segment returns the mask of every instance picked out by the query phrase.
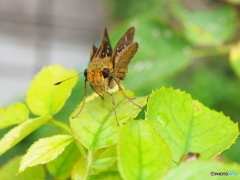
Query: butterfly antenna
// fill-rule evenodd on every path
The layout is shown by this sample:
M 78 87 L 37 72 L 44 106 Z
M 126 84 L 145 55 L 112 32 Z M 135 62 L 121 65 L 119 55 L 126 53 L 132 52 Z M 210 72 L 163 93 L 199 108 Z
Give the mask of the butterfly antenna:
M 83 73 L 81 72 L 82 73 L 78 73 L 78 74 L 64 80 L 58 82 L 53 85 L 58 85 L 68 80 L 80 75 L 81 74 Z

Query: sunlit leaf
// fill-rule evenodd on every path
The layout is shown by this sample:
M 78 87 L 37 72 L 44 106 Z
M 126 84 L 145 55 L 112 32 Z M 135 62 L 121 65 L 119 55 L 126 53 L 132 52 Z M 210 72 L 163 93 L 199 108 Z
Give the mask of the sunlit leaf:
M 81 180 L 84 178 L 86 171 L 87 164 L 86 163 L 86 159 L 84 159 L 81 155 L 77 160 L 77 161 L 73 166 L 71 173 L 71 179 L 76 180 L 80 179 Z
M 46 138 L 43 138 L 37 141 L 29 148 L 27 153 L 23 156 L 20 166 L 19 171 L 20 172 L 24 171 L 27 167 L 31 167 L 40 164 L 44 164 L 55 159 L 57 156 L 63 152 L 66 146 L 70 144 L 73 140 L 73 138 L 69 135 L 56 135 L 54 136 Z
M 81 180 L 79 175 L 77 173 L 76 175 L 75 173 L 74 178 L 71 179 L 75 180 Z
M 96 169 L 98 169 L 100 170 L 108 168 L 116 164 L 117 158 L 116 150 L 116 146 L 115 145 L 107 148 L 106 148 L 98 150 L 94 155 L 94 157 L 95 161 L 93 162 L 91 166 Z
M 174 90 L 170 88 L 163 88 L 154 92 L 153 92 L 149 99 L 146 118 L 151 122 L 159 133 L 165 140 L 172 151 L 173 159 L 177 164 L 181 156 L 190 153 L 200 153 L 200 159 L 209 159 L 215 156 L 231 146 L 234 142 L 239 134 L 238 129 L 238 124 L 233 122 L 221 113 L 211 110 L 203 105 L 199 102 L 192 99 L 190 95 L 180 91 L 181 90 Z
M 240 77 L 240 42 L 237 43 L 239 44 L 237 44 L 231 49 L 230 54 L 230 62 L 233 69 L 238 77 Z
M 196 9 L 191 11 L 186 9 L 178 3 L 179 4 L 175 3 L 172 7 L 172 11 L 174 12 L 176 18 L 178 18 L 184 28 L 183 34 L 193 43 L 199 45 L 219 45 L 232 38 L 237 28 L 236 23 L 237 15 L 235 10 L 233 7 L 225 5 L 224 6 L 220 6 L 206 10 L 200 10 Z
M 121 176 L 122 174 L 123 179 L 130 180 L 146 179 L 157 180 L 165 174 L 171 163 L 171 153 L 169 148 L 163 139 L 159 135 L 155 130 L 153 126 L 147 121 L 141 120 L 136 120 L 128 123 L 120 129 L 118 146 L 119 160 L 119 169 Z
M 199 161 L 194 161 L 187 163 L 180 164 L 179 166 L 169 171 L 169 173 L 161 180 L 174 180 L 179 179 L 184 180 L 188 180 L 192 179 L 197 180 L 208 180 L 217 179 L 215 180 L 230 179 L 237 180 L 239 179 L 240 171 L 240 166 L 236 164 L 225 164 L 221 162 L 209 161 L 205 160 L 201 160 Z M 215 175 L 215 173 L 228 173 L 228 176 L 220 175 Z M 231 176 L 230 173 L 234 173 Z M 214 172 L 214 178 L 213 175 L 212 175 Z
M 61 154 L 55 159 L 46 164 L 47 169 L 50 174 L 57 179 L 65 179 L 69 178 L 74 164 L 76 163 L 78 158 L 79 158 L 80 154 L 78 149 L 74 143 L 71 143 L 71 144 L 67 146 L 62 154 Z
M 51 116 L 45 116 L 37 118 L 31 119 L 30 119 L 17 126 L 12 129 L 7 133 L 4 136 L 0 141 L 0 155 L 1 155 L 11 148 L 23 139 L 28 135 L 47 122 L 47 121 L 51 119 Z
M 15 103 L 8 107 L 0 107 L 0 129 L 5 128 L 12 125 L 18 124 L 28 119 L 29 115 L 29 111 L 26 106 L 25 104 L 21 103 Z
M 98 160 L 94 162 L 91 166 L 92 167 L 96 169 L 105 169 L 113 165 L 116 161 L 116 157 L 105 157 L 107 158 L 103 158 Z
M 110 95 L 106 95 L 103 101 L 99 96 L 95 97 L 97 94 L 92 94 L 94 95 L 90 96 L 88 102 L 86 102 L 82 112 L 75 118 L 70 118 L 71 128 L 74 134 L 79 141 L 89 150 L 93 152 L 100 148 L 111 146 L 116 143 L 116 137 L 119 126 L 117 125 L 116 118 L 114 114 L 114 107 L 112 104 L 112 100 Z M 125 98 L 124 98 L 120 92 L 116 92 L 114 95 L 114 99 L 116 106 L 116 112 L 119 123 L 122 124 L 128 120 L 133 118 L 137 116 L 137 115 L 141 110 L 140 108 L 134 105 Z M 147 97 L 140 97 L 132 100 L 138 105 L 145 106 Z M 74 115 L 78 112 L 81 107 L 81 103 L 80 106 L 76 108 L 72 115 Z M 130 92 L 126 91 L 127 95 L 131 97 L 134 95 Z
M 23 172 L 19 174 L 17 174 L 20 162 L 20 156 L 16 156 L 9 161 L 0 168 L 0 179 L 3 180 L 45 180 L 45 175 L 44 167 L 41 165 L 37 165 L 39 166 L 32 167 Z
M 59 85 L 55 86 L 54 84 L 65 79 L 73 76 L 77 74 L 78 73 L 72 70 L 66 70 L 60 65 L 50 65 L 52 66 L 45 67 L 36 75 L 29 88 L 27 94 L 26 102 L 32 112 L 33 113 L 37 115 L 53 115 L 57 113 L 62 107 L 69 96 L 70 96 L 72 88 L 74 87 L 77 81 L 77 77 L 69 80 Z

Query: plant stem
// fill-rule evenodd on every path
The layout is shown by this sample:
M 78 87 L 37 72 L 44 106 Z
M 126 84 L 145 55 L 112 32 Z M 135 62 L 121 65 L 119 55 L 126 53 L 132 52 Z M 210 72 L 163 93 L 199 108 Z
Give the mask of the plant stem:
M 91 169 L 92 159 L 92 154 L 93 156 L 92 151 L 88 151 L 87 164 L 86 171 L 84 177 L 84 179 L 82 180 L 87 180 Z
M 63 129 L 69 133 L 71 135 L 72 134 L 70 129 L 69 126 L 68 126 L 65 124 L 59 121 L 53 120 L 53 118 L 50 122 L 49 120 L 49 124 L 51 124 L 59 127 Z

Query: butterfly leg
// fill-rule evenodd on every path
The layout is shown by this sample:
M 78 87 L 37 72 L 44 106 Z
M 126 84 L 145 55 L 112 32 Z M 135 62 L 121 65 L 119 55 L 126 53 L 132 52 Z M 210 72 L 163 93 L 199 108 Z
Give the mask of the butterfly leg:
M 82 105 L 80 109 L 77 113 L 77 114 L 71 117 L 72 118 L 74 118 L 78 116 L 81 112 L 82 111 L 85 104 L 85 100 L 87 95 L 86 85 L 86 81 L 87 81 L 85 78 L 84 87 L 84 96 Z
M 112 99 L 112 103 L 114 108 L 114 112 L 117 124 L 119 127 L 119 123 L 117 118 L 116 107 L 115 101 L 112 93 L 108 92 L 105 92 L 110 95 L 111 95 Z
M 101 98 L 103 101 L 104 99 L 104 94 L 102 95 L 95 90 L 94 85 L 93 87 L 90 83 L 90 85 L 92 89 L 93 91 L 94 89 L 94 92 L 98 94 Z
M 118 86 L 119 90 L 124 97 L 128 99 L 131 103 L 138 107 L 142 109 L 142 107 L 137 104 L 134 102 L 133 102 L 131 98 L 127 96 L 120 84 L 118 80 L 113 76 L 112 77 Z

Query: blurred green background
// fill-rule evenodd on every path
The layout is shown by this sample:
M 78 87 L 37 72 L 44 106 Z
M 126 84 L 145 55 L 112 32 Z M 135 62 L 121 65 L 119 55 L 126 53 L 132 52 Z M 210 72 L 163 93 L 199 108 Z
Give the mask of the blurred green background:
M 133 90 L 136 96 L 142 96 L 150 94 L 154 90 L 163 87 L 171 87 L 185 91 L 211 109 L 222 112 L 236 122 L 240 122 L 240 88 L 239 63 L 232 63 L 240 61 L 240 47 L 236 48 L 240 38 L 240 21 L 239 17 L 240 11 L 240 0 L 212 1 L 204 1 L 184 0 L 180 1 L 166 0 L 151 0 L 147 1 L 141 0 L 103 0 L 99 2 L 103 4 L 108 15 L 107 25 L 110 38 L 113 47 L 130 26 L 134 26 L 136 30 L 135 41 L 139 43 L 139 49 L 129 66 L 129 71 L 127 75 L 126 80 L 122 81 L 126 89 Z M 4 163 L 8 158 L 18 154 L 24 153 L 32 142 L 40 137 L 44 137 L 61 132 L 61 130 L 50 125 L 46 125 L 32 134 L 10 151 L 1 157 L 0 164 Z M 64 107 L 54 118 L 60 120 L 69 124 L 68 118 L 78 103 L 82 100 L 83 94 L 83 77 L 81 77 L 78 83 Z M 227 161 L 231 161 L 240 162 L 240 139 L 228 150 L 224 151 L 220 157 Z M 230 58 L 230 52 L 235 52 L 236 56 Z M 1 130 L 1 135 L 5 133 L 10 129 Z M 88 95 L 92 91 L 88 86 Z M 81 72 L 85 69 L 79 69 Z

